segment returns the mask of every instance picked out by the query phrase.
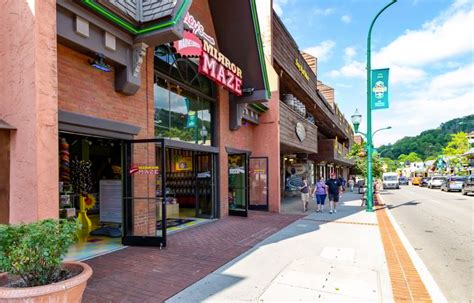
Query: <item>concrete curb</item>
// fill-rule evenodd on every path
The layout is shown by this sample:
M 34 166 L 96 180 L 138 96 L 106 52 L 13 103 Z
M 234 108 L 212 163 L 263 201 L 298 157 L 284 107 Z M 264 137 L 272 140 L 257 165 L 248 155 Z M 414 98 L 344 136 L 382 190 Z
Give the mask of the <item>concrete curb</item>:
M 448 302 L 446 298 L 437 284 L 433 278 L 431 274 L 406 237 L 398 224 L 388 208 L 385 208 L 386 213 L 391 223 L 400 239 L 419 275 L 434 303 L 435 302 L 441 302 L 443 303 Z M 378 194 L 380 201 L 384 206 L 385 204 L 381 196 Z

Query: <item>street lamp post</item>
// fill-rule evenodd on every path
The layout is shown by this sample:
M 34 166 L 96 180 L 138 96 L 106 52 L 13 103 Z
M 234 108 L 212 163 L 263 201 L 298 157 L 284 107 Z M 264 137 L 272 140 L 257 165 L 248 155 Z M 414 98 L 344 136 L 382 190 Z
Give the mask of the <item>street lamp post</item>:
M 397 2 L 397 0 L 393 0 L 388 4 L 381 10 L 380 10 L 372 21 L 369 29 L 367 41 L 367 156 L 367 167 L 368 171 L 367 184 L 368 191 L 367 198 L 367 211 L 373 211 L 373 193 L 372 189 L 373 185 L 372 164 L 372 116 L 371 93 L 371 35 L 374 24 L 377 19 L 382 13 L 385 10 L 390 6 Z
M 373 138 L 376 133 L 383 130 L 388 130 L 393 127 L 389 126 L 378 129 L 372 133 L 368 131 L 365 133 L 359 131 L 359 126 L 362 119 L 362 115 L 358 112 L 357 108 L 355 112 L 351 117 L 351 121 L 354 126 L 355 133 L 361 134 L 366 138 L 367 142 L 367 187 L 368 191 L 367 192 L 367 211 L 372 212 L 373 210 L 373 191 L 371 190 L 373 182 L 372 165 L 372 155 L 374 149 L 372 145 Z M 369 140 L 370 137 L 370 142 Z

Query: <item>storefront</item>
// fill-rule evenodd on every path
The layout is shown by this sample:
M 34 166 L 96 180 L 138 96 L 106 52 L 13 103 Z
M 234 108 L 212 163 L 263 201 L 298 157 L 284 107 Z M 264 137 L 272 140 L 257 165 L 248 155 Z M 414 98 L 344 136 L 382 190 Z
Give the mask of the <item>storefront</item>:
M 77 217 L 83 226 L 82 240 L 76 249 L 74 258 L 83 259 L 104 252 L 103 247 L 118 249 L 122 244 L 166 246 L 167 233 L 229 215 L 248 216 L 251 209 L 279 212 L 278 187 L 279 149 L 271 149 L 278 137 L 277 120 L 272 111 L 279 94 L 272 94 L 268 81 L 267 67 L 263 52 L 255 1 L 185 0 L 171 1 L 164 6 L 160 1 L 150 6 L 140 2 L 123 5 L 122 1 L 75 1 L 57 0 L 55 9 L 47 10 L 56 31 L 47 33 L 56 44 L 52 46 L 54 52 L 33 48 L 34 53 L 48 52 L 48 65 L 56 69 L 40 83 L 58 83 L 46 90 L 53 95 L 40 113 L 42 119 L 25 118 L 9 112 L 10 108 L 22 109 L 30 103 L 27 95 L 16 104 L 8 104 L 6 122 L 19 128 L 12 136 L 12 179 L 7 200 L 9 215 L 5 222 L 34 221 L 49 217 Z M 41 195 L 29 197 L 30 205 L 19 192 L 23 189 L 20 165 L 25 156 L 32 167 L 42 170 L 27 179 Z M 33 137 L 39 137 L 34 143 L 43 144 L 34 157 L 17 148 L 19 143 Z M 48 173 L 43 172 L 43 163 L 48 163 Z M 85 250 L 94 250 L 94 254 L 84 255 Z M 36 179 L 44 175 L 42 183 Z
M 280 143 L 281 155 L 280 159 L 281 197 L 299 196 L 303 177 L 307 178 L 309 184 L 314 184 L 318 178 L 327 179 L 333 171 L 342 177 L 345 172 L 343 164 L 352 165 L 344 159 L 348 149 L 343 144 L 339 143 L 337 138 L 345 138 L 341 141 L 350 142 L 351 132 L 347 122 L 339 112 L 334 102 L 330 103 L 318 88 L 318 82 L 316 78 L 316 58 L 301 52 L 293 39 L 278 16 L 274 12 L 273 17 L 272 45 L 273 65 L 275 70 L 279 76 L 280 98 L 279 106 L 280 126 Z M 325 151 L 329 146 L 331 142 L 331 152 L 334 147 L 337 154 L 326 154 Z

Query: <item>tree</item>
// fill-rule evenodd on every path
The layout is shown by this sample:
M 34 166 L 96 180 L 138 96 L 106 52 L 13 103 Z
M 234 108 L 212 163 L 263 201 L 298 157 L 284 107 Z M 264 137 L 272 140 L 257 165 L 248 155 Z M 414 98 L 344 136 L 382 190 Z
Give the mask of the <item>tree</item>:
M 465 153 L 469 150 L 469 144 L 468 140 L 467 135 L 465 132 L 461 132 L 451 135 L 451 142 L 450 140 L 444 149 L 443 147 L 443 154 L 446 156 L 457 156 L 461 155 Z
M 439 155 L 443 152 L 443 148 L 450 142 L 452 134 L 460 132 L 471 132 L 473 125 L 474 115 L 469 115 L 464 117 L 451 120 L 442 124 L 437 128 L 424 131 L 418 135 L 413 137 L 405 137 L 392 144 L 385 145 L 377 148 L 381 154 L 392 159 L 396 159 L 403 154 L 407 155 L 412 152 L 417 153 L 423 160 L 429 156 L 435 156 Z
M 398 166 L 397 163 L 398 162 L 387 157 L 383 157 L 385 158 L 381 158 L 382 163 L 387 167 L 387 171 L 388 171 L 392 172 L 397 170 Z
M 357 172 L 367 178 L 367 155 L 365 147 L 365 143 L 363 144 L 353 144 L 348 154 L 348 158 L 355 160 L 355 168 Z M 380 157 L 377 153 L 373 153 L 372 160 L 373 176 L 377 178 L 381 177 L 383 173 L 383 166 L 384 164 Z
M 422 160 L 419 155 L 415 152 L 412 152 L 407 155 L 403 154 L 402 154 L 398 157 L 398 161 L 401 162 L 405 163 L 408 162 L 412 163 L 417 162 L 422 162 Z
M 449 158 L 449 163 L 451 167 L 456 167 L 459 169 L 464 166 L 468 164 L 467 157 L 462 155 L 468 151 L 470 146 L 468 140 L 466 132 L 460 132 L 455 134 L 451 135 L 451 139 L 443 150 L 443 154 Z

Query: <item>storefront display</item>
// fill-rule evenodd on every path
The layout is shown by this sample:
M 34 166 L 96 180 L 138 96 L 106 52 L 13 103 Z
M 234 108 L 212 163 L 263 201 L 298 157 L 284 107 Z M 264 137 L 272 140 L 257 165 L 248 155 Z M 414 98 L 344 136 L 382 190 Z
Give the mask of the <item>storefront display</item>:
M 121 224 L 123 215 L 122 209 L 121 170 L 120 164 L 121 158 L 120 141 L 65 133 L 60 133 L 59 156 L 61 166 L 59 179 L 61 180 L 59 188 L 60 202 L 60 217 L 72 217 L 77 216 L 84 229 L 90 232 L 101 225 L 110 223 Z M 69 173 L 69 178 L 65 177 Z

